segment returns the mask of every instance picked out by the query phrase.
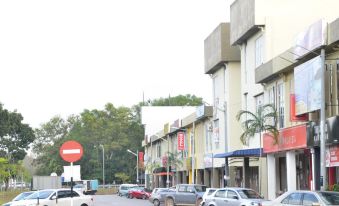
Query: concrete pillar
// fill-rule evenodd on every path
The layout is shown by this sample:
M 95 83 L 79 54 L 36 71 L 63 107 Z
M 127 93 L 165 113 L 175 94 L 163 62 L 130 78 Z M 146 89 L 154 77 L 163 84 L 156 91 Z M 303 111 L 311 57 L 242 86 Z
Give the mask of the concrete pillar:
M 286 160 L 287 178 L 287 189 L 288 191 L 292 191 L 296 190 L 296 162 L 295 151 L 290 151 L 286 152 Z
M 266 197 L 270 200 L 272 200 L 276 198 L 276 164 L 276 160 L 274 154 L 268 154 L 267 157 L 267 177 L 268 193 L 268 197 Z
M 213 173 L 212 186 L 210 187 L 218 188 L 220 187 L 219 180 L 219 169 L 215 168 L 213 168 Z
M 242 168 L 243 174 L 242 180 L 243 182 L 243 187 L 248 188 L 250 187 L 249 168 L 249 157 L 245 157 L 243 160 L 243 170 Z

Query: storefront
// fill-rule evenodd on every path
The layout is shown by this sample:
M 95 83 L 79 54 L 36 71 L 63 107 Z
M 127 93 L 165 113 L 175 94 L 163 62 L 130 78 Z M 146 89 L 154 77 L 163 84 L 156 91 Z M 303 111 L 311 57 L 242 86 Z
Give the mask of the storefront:
M 291 191 L 300 189 L 305 190 L 311 189 L 312 179 L 312 164 L 311 151 L 307 147 L 307 133 L 306 124 L 296 126 L 282 129 L 279 131 L 278 142 L 275 144 L 272 136 L 268 134 L 263 134 L 263 143 L 264 147 L 263 150 L 267 155 L 267 167 L 268 199 L 273 199 L 277 196 L 286 191 Z

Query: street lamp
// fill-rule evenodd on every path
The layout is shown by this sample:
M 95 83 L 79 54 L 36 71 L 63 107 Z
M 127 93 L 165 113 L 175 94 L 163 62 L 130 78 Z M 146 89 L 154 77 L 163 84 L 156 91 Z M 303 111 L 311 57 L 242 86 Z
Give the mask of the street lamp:
M 104 146 L 100 144 L 101 149 L 102 147 L 102 151 L 103 165 L 102 163 L 103 170 L 102 168 L 103 172 L 103 189 L 105 186 L 105 171 L 104 164 L 105 166 L 104 161 Z
M 139 165 L 138 166 L 139 162 L 138 151 L 137 149 L 137 153 L 132 152 L 131 150 L 127 149 L 127 153 L 128 152 L 136 156 L 137 158 L 137 177 L 136 181 L 138 185 L 139 181 L 139 174 L 138 171 L 139 173 L 138 169 Z

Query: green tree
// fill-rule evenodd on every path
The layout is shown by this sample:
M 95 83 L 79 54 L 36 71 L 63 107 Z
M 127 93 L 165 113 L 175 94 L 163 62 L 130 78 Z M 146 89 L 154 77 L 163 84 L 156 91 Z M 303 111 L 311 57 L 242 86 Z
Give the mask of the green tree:
M 256 112 L 257 113 L 253 113 L 249 111 L 243 110 L 239 111 L 236 117 L 238 121 L 242 121 L 241 125 L 243 129 L 243 132 L 240 137 L 241 142 L 245 145 L 249 144 L 248 143 L 250 138 L 254 138 L 257 133 L 259 134 L 260 148 L 260 156 L 259 179 L 259 192 L 261 192 L 261 174 L 262 170 L 261 166 L 262 152 L 262 133 L 267 132 L 271 133 L 275 143 L 277 142 L 279 132 L 276 125 L 277 123 L 277 113 L 274 105 L 270 104 L 265 104 L 267 105 L 260 106 Z
M 7 158 L 10 163 L 15 163 L 20 160 L 24 159 L 30 143 L 35 139 L 34 133 L 31 127 L 27 124 L 22 123 L 23 118 L 21 114 L 15 111 L 11 112 L 6 109 L 4 109 L 2 104 L 0 104 L 0 157 Z

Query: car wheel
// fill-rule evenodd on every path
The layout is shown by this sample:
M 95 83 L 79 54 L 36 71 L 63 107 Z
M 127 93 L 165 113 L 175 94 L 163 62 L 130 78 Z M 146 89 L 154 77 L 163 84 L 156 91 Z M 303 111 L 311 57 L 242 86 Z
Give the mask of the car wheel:
M 133 196 L 131 195 L 128 196 L 130 197 L 128 198 L 133 199 Z
M 175 206 L 174 201 L 172 198 L 167 198 L 166 200 L 166 204 L 164 205 L 169 206 Z
M 89 206 L 87 204 L 83 204 L 80 206 Z
M 145 200 L 147 198 L 146 195 L 142 195 L 142 199 Z
M 156 199 L 153 201 L 153 205 L 156 206 L 160 206 L 160 201 Z

